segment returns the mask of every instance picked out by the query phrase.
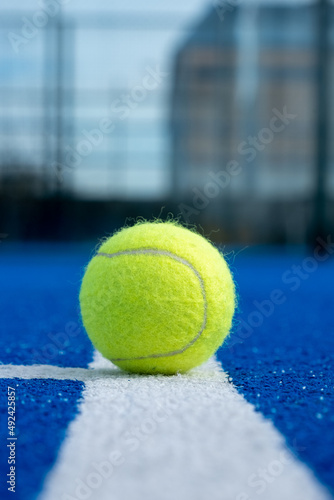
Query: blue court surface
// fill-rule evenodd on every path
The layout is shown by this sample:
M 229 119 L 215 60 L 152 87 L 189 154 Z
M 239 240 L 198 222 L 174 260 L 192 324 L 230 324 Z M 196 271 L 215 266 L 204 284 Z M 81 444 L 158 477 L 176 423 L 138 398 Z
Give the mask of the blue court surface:
M 0 380 L 1 486 L 0 498 L 62 500 L 86 498 L 101 499 L 144 498 L 148 500 L 170 498 L 194 500 L 207 492 L 206 498 L 226 500 L 332 498 L 334 490 L 334 261 L 323 248 L 319 254 L 322 261 L 302 248 L 259 248 L 227 253 L 238 286 L 239 306 L 232 335 L 218 352 L 217 358 L 226 376 L 204 370 L 193 377 L 143 377 L 108 371 L 102 360 L 94 366 L 94 351 L 81 325 L 78 307 L 78 292 L 84 267 L 92 255 L 94 245 L 11 244 L 3 242 L 0 247 L 1 376 Z M 8 427 L 8 386 L 15 391 L 15 495 L 8 490 L 10 439 Z M 275 452 L 285 446 L 291 454 L 287 465 L 275 458 Z M 165 408 L 166 419 L 158 419 L 152 408 L 161 395 L 160 408 Z M 175 410 L 166 410 L 168 393 L 176 397 Z M 103 460 L 103 446 L 109 461 Z

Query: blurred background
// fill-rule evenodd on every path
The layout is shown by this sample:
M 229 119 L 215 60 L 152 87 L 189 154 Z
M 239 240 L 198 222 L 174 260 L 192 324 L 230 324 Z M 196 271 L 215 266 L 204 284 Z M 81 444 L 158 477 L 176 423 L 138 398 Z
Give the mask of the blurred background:
M 184 223 L 198 226 L 215 241 L 235 244 L 260 243 L 306 244 L 334 231 L 334 159 L 333 128 L 334 93 L 333 89 L 334 5 L 324 0 L 315 1 L 189 0 L 164 2 L 153 0 L 47 0 L 41 1 L 1 0 L 0 14 L 0 241 L 33 240 L 83 241 L 103 236 L 139 216 L 167 218 L 172 214 Z

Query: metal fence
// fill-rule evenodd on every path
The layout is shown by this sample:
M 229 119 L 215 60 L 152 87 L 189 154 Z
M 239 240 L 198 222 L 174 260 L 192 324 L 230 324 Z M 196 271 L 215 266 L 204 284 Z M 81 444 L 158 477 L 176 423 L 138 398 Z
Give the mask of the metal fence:
M 330 219 L 334 193 L 333 96 L 334 7 L 322 0 L 312 5 L 287 4 L 276 6 L 219 0 L 208 6 L 207 12 L 191 17 L 174 12 L 161 14 L 157 11 L 76 13 L 61 9 L 60 0 L 48 0 L 43 7 L 27 12 L 3 11 L 0 20 L 0 35 L 3 42 L 0 52 L 0 192 L 19 196 L 48 197 L 61 193 L 64 197 L 84 200 L 155 201 L 173 200 L 186 219 L 190 215 L 202 223 L 221 223 L 240 228 L 234 239 L 247 241 L 247 214 L 264 233 L 284 231 L 287 241 L 305 241 L 311 232 L 316 232 L 323 222 Z

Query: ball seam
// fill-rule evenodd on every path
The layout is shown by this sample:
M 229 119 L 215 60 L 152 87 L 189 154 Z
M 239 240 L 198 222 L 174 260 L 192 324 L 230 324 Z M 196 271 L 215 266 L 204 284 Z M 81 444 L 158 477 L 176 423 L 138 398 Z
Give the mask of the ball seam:
M 142 249 L 126 250 L 113 253 L 98 252 L 96 256 L 111 258 L 127 255 L 150 255 L 165 256 L 177 261 L 190 268 L 198 279 L 203 299 L 204 306 L 203 321 L 200 330 L 192 340 L 182 348 L 171 352 L 158 354 L 152 354 L 144 356 L 129 358 L 110 358 L 111 362 L 133 361 L 174 356 L 180 354 L 181 354 L 191 347 L 199 338 L 205 330 L 207 322 L 207 302 L 204 281 L 202 277 L 195 267 L 187 260 L 171 252 L 154 248 L 140 248 Z

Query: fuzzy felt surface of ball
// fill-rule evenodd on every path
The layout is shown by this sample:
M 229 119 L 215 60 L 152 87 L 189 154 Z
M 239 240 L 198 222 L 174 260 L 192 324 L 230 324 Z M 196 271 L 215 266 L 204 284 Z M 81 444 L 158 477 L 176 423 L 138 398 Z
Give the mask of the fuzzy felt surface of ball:
M 124 370 L 137 373 L 160 374 L 183 373 L 203 363 L 213 355 L 230 331 L 236 303 L 235 287 L 230 270 L 224 258 L 210 242 L 198 234 L 174 222 L 141 222 L 132 227 L 124 228 L 103 242 L 86 268 L 80 291 L 81 314 L 86 331 L 97 350 L 105 357 Z

